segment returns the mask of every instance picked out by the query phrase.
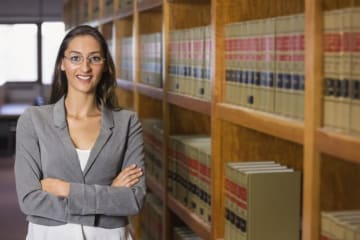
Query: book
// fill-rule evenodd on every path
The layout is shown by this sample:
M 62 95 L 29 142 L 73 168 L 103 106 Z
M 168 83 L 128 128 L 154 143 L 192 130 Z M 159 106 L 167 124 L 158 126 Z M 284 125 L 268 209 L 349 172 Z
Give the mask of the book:
M 200 206 L 198 210 L 198 214 L 206 223 L 211 223 L 211 143 L 204 143 L 197 146 L 199 153 L 199 178 L 200 178 L 199 182 L 200 188 L 199 187 L 200 193 Z
M 350 115 L 350 131 L 353 133 L 360 134 L 360 120 L 359 122 L 360 116 L 360 38 L 360 8 L 352 8 L 352 17 L 351 21 L 352 25 L 352 46 L 353 46 L 351 54 L 351 73 L 350 90 L 351 94 Z
M 324 126 L 331 128 L 336 128 L 337 125 L 336 120 L 336 114 L 337 96 L 340 95 L 339 91 L 340 87 L 339 81 L 340 77 L 339 75 L 340 71 L 340 45 L 341 23 L 340 18 L 341 20 L 342 10 L 333 10 L 331 11 L 326 11 L 324 14 L 324 101 Z
M 304 52 L 305 46 L 304 36 L 305 18 L 304 14 L 298 14 L 292 16 L 290 24 L 291 24 L 293 29 L 292 33 L 291 48 L 292 59 L 291 64 L 291 75 L 290 100 L 289 116 L 297 119 L 304 120 L 304 92 L 305 88 L 304 67 Z
M 270 164 L 251 168 L 251 164 L 247 166 L 233 166 L 233 178 L 237 180 L 237 185 L 240 186 L 238 204 L 239 205 L 226 210 L 228 215 L 233 215 L 233 230 L 230 234 L 230 238 L 225 239 L 245 239 L 249 240 L 272 239 L 300 239 L 300 173 L 284 166 L 279 166 L 271 162 Z
M 260 78 L 260 96 L 261 94 L 260 101 L 261 101 L 260 106 L 260 110 L 272 113 L 274 112 L 275 92 L 274 88 L 275 66 L 275 18 L 269 18 L 262 22 L 263 27 L 262 28 L 262 37 L 263 35 L 262 42 L 263 45 L 262 50 L 262 58 L 260 70 L 261 71 Z
M 343 211 L 325 211 L 321 212 L 321 237 L 333 240 L 353 240 L 360 239 L 360 210 L 345 210 Z
M 253 170 L 258 170 L 256 171 L 267 170 L 265 171 L 279 169 L 283 170 L 287 168 L 271 161 L 262 161 L 260 162 L 242 162 L 228 163 L 227 165 L 226 174 L 227 176 L 225 188 L 226 188 L 226 205 L 227 227 L 225 231 L 226 238 L 233 239 L 237 238 L 246 239 L 246 233 L 245 229 L 247 212 L 246 208 L 246 186 L 243 185 L 239 176 L 238 171 Z

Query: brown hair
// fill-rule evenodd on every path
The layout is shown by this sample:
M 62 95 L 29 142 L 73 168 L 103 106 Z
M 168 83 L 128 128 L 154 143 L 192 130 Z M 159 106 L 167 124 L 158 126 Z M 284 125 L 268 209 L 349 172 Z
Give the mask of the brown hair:
M 67 78 L 65 72 L 61 70 L 61 63 L 65 52 L 68 47 L 70 41 L 76 37 L 81 36 L 88 35 L 93 37 L 99 42 L 101 49 L 104 54 L 105 59 L 105 70 L 103 73 L 96 90 L 96 98 L 99 104 L 101 99 L 105 105 L 109 108 L 114 110 L 119 108 L 116 97 L 115 92 L 116 84 L 115 69 L 111 54 L 108 48 L 106 41 L 103 36 L 96 28 L 86 25 L 81 25 L 74 28 L 66 34 L 60 46 L 56 59 L 53 80 L 51 90 L 50 103 L 55 103 L 63 96 L 67 94 L 68 88 Z

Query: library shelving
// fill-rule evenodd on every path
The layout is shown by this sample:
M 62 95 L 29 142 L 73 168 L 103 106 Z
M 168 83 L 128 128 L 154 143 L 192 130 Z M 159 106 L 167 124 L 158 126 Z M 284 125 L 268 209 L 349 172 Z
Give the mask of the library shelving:
M 196 234 L 204 239 L 224 239 L 225 221 L 225 166 L 228 162 L 273 160 L 301 172 L 302 176 L 302 210 L 299 216 L 302 222 L 299 239 L 308 240 L 316 240 L 320 238 L 321 211 L 360 209 L 360 190 L 356 187 L 360 182 L 360 137 L 358 133 L 338 131 L 324 126 L 324 64 L 324 15 L 328 11 L 360 7 L 360 0 L 250 0 L 141 0 L 133 1 L 113 0 L 113 12 L 105 14 L 106 1 L 99 0 L 85 1 L 66 1 L 64 7 L 66 24 L 68 28 L 77 24 L 84 23 L 99 27 L 111 44 L 117 69 L 117 95 L 121 106 L 136 111 L 141 119 L 152 118 L 163 120 L 164 133 L 163 140 L 163 182 L 158 182 L 152 178 L 148 178 L 148 187 L 162 202 L 162 240 L 170 239 L 178 218 L 191 228 Z M 304 42 L 304 72 L 305 78 L 304 103 L 304 118 L 293 118 L 233 104 L 226 101 L 226 58 L 225 29 L 227 25 L 252 21 L 279 18 L 303 13 L 305 21 Z M 212 153 L 211 158 L 211 208 L 212 216 L 211 223 L 205 222 L 175 198 L 167 192 L 169 137 L 182 134 L 205 134 L 211 136 Z M 210 72 L 211 92 L 210 100 L 172 91 L 170 84 L 170 42 L 172 32 L 210 26 L 211 38 Z M 141 63 L 140 36 L 161 33 L 161 67 L 162 87 L 150 86 L 141 82 Z M 79 17 L 74 12 L 76 7 L 88 10 Z M 141 235 L 140 226 L 135 226 L 137 236 Z M 132 46 L 123 45 L 124 39 L 130 41 Z M 129 73 L 124 75 L 124 59 Z

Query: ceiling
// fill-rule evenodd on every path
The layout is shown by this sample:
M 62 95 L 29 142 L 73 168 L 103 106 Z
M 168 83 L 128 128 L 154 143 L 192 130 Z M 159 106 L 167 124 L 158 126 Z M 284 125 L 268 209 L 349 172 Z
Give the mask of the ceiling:
M 30 22 L 49 21 L 58 21 L 63 19 L 63 0 L 0 0 L 0 23 Z

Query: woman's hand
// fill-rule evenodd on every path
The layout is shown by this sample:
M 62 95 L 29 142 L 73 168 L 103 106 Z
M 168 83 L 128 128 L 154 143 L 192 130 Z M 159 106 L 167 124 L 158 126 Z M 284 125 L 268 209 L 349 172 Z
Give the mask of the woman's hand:
M 64 198 L 68 197 L 70 189 L 70 183 L 64 181 L 59 179 L 53 178 L 46 178 L 42 180 L 41 181 L 42 190 L 49 193 L 60 197 L 64 197 Z
M 143 172 L 141 168 L 139 168 L 134 164 L 132 165 L 131 165 L 122 170 L 113 181 L 111 185 L 111 186 L 118 187 L 129 187 L 129 188 L 136 184 L 139 180 L 139 176 L 140 178 L 143 174 Z

